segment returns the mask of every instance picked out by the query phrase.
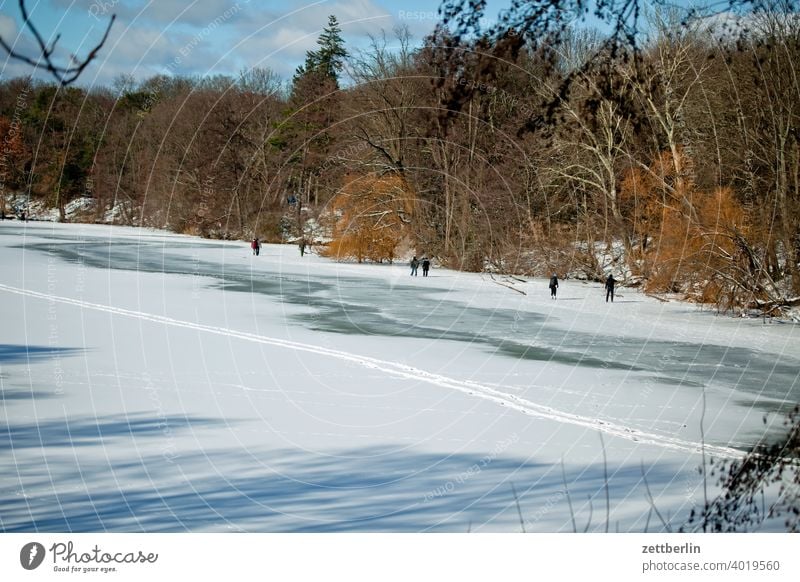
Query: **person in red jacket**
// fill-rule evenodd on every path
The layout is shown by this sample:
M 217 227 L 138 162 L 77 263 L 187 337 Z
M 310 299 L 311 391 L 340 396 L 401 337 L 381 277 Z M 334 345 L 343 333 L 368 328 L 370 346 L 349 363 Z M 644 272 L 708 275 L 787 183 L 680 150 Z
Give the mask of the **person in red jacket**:
M 258 238 L 254 238 L 252 242 L 251 243 L 251 247 L 255 256 L 258 256 L 260 252 L 260 246 L 261 246 L 259 241 Z

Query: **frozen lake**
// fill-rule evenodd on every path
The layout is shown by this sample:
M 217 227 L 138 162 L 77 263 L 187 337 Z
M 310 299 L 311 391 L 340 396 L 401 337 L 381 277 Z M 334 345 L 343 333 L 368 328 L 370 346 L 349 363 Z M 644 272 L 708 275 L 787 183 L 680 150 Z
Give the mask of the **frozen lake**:
M 562 280 L 558 301 L 550 301 L 546 280 L 518 281 L 433 268 L 430 278 L 410 277 L 407 266 L 339 264 L 312 254 L 301 258 L 295 246 L 264 246 L 260 257 L 252 257 L 247 243 L 211 241 L 141 229 L 101 226 L 0 222 L 0 399 L 0 531 L 520 531 L 573 531 L 573 517 L 579 530 L 655 531 L 664 527 L 649 511 L 644 474 L 659 510 L 677 528 L 702 499 L 701 432 L 709 456 L 733 458 L 781 423 L 783 413 L 800 400 L 800 362 L 795 325 L 722 317 L 681 302 L 664 303 L 625 288 L 611 305 L 598 284 Z

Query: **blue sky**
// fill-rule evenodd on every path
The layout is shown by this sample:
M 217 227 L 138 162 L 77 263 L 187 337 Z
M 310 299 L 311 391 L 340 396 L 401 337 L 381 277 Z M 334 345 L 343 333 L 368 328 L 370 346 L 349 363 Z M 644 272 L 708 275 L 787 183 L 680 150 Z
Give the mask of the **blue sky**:
M 47 39 L 60 32 L 61 55 L 67 58 L 71 54 L 85 55 L 102 35 L 112 12 L 118 16 L 108 41 L 99 57 L 83 74 L 79 83 L 85 86 L 108 84 L 119 74 L 132 75 L 138 80 L 160 73 L 193 75 L 234 74 L 248 67 L 269 67 L 287 80 L 304 58 L 305 52 L 313 47 L 329 14 L 335 14 L 341 23 L 344 38 L 350 50 L 367 47 L 369 34 L 379 35 L 383 29 L 389 33 L 398 25 L 406 25 L 418 43 L 435 25 L 439 0 L 34 0 L 27 0 L 31 16 Z M 17 0 L 0 0 L 0 35 L 22 52 L 33 53 L 30 35 L 22 28 Z M 30 73 L 23 65 L 4 59 L 0 63 L 2 79 Z M 501 0 L 492 0 L 486 16 L 492 18 L 509 3 Z
M 308 49 L 313 48 L 329 14 L 335 14 L 340 22 L 348 48 L 366 47 L 369 34 L 380 34 L 382 29 L 390 33 L 396 25 L 406 24 L 418 41 L 434 27 L 438 2 L 419 0 L 66 0 L 28 0 L 31 17 L 48 39 L 57 31 L 61 33 L 62 56 L 68 58 L 70 54 L 84 55 L 101 38 L 112 12 L 118 15 L 110 36 L 100 56 L 80 78 L 83 85 L 108 84 L 119 74 L 129 74 L 138 79 L 161 73 L 186 74 L 235 74 L 246 67 L 269 67 L 285 78 L 290 78 L 296 67 L 301 64 Z M 0 0 L 0 34 L 22 52 L 33 53 L 30 34 L 23 31 L 17 0 Z M 3 59 L 0 65 L 3 79 L 28 73 L 23 65 Z

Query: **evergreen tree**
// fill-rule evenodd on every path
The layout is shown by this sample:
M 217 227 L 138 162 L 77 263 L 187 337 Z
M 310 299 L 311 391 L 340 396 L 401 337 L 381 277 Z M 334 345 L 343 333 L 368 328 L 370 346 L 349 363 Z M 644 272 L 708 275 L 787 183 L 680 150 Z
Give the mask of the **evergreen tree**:
M 305 63 L 297 69 L 293 81 L 292 90 L 285 115 L 269 142 L 279 149 L 290 152 L 291 157 L 287 161 L 287 167 L 291 167 L 296 183 L 289 187 L 310 196 L 314 175 L 327 157 L 335 137 L 327 128 L 334 126 L 338 115 L 340 94 L 337 76 L 343 68 L 347 53 L 336 16 L 331 15 L 317 41 L 318 49 L 307 52 Z
M 319 49 L 306 52 L 306 62 L 297 69 L 294 78 L 294 84 L 304 77 L 309 74 L 318 74 L 333 81 L 338 85 L 338 75 L 342 71 L 345 59 L 348 55 L 344 45 L 344 41 L 341 36 L 341 30 L 335 16 L 330 14 L 327 28 L 326 26 L 317 41 Z

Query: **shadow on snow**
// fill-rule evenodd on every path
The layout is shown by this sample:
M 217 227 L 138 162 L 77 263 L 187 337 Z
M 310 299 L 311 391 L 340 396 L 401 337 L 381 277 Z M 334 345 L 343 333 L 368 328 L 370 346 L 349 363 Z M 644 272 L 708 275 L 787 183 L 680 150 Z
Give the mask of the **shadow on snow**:
M 248 449 L 180 450 L 165 455 L 152 447 L 164 443 L 165 426 L 176 432 L 215 428 L 216 420 L 187 417 L 152 418 L 111 416 L 5 427 L 0 434 L 4 461 L 0 463 L 0 532 L 62 531 L 71 532 L 108 531 L 215 531 L 219 530 L 288 532 L 383 531 L 517 531 L 521 528 L 511 485 L 515 486 L 527 531 L 573 531 L 560 466 L 512 456 L 424 452 L 406 447 L 363 447 L 324 454 L 296 449 L 262 450 Z M 647 514 L 641 467 L 634 465 L 608 466 L 612 514 L 611 529 L 643 531 Z M 566 478 L 580 531 L 592 516 L 590 531 L 604 530 L 605 486 L 603 465 L 595 463 L 581 467 L 566 465 Z M 648 480 L 655 493 L 674 479 L 676 468 L 659 465 L 648 469 Z M 691 502 L 686 498 L 668 508 L 687 514 Z M 650 523 L 651 531 L 661 524 Z

